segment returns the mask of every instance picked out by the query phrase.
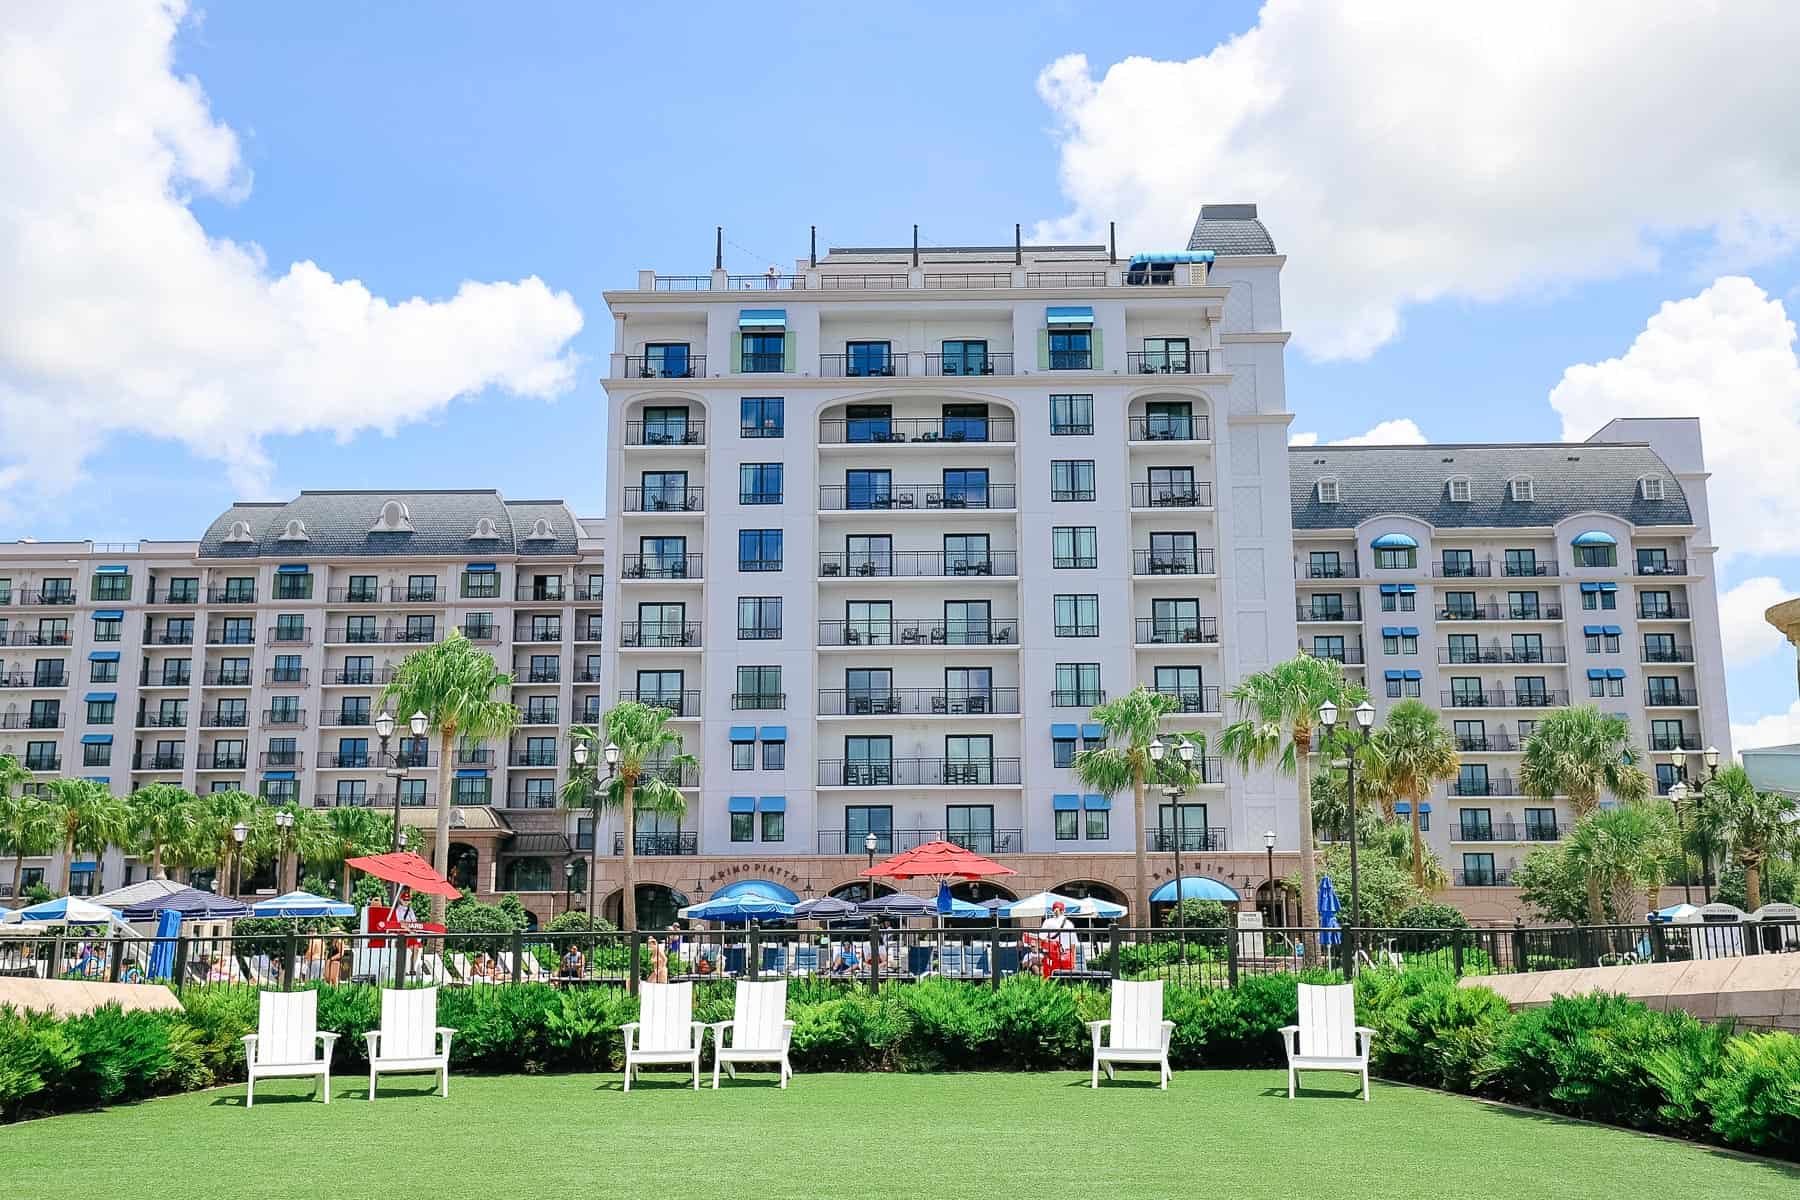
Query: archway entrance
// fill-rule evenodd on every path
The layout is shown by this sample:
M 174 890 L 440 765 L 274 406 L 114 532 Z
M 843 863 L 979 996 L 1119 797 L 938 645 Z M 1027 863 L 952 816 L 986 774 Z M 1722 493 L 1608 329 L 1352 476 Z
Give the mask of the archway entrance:
M 474 847 L 466 843 L 452 842 L 449 848 L 449 857 L 447 877 L 453 885 L 464 891 L 471 892 L 478 890 L 479 868 L 479 854 Z
M 1257 909 L 1262 914 L 1266 927 L 1277 928 L 1294 926 L 1298 924 L 1299 907 L 1297 894 L 1278 880 L 1272 885 L 1266 880 L 1257 887 L 1255 901 Z
M 873 898 L 894 893 L 897 889 L 887 884 L 874 881 L 856 881 L 841 885 L 828 893 L 831 897 L 854 903 L 861 903 Z
M 678 918 L 678 910 L 691 903 L 686 894 L 660 883 L 638 883 L 635 890 L 638 928 L 645 930 L 668 929 Z M 622 919 L 622 888 L 607 898 L 603 906 L 603 917 L 615 926 L 619 926 Z

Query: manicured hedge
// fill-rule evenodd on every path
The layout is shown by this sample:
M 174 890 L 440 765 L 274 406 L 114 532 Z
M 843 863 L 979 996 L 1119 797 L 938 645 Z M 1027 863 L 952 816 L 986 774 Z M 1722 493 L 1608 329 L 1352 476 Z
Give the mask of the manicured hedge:
M 1384 1077 L 1800 1159 L 1800 1037 L 1785 1033 L 1743 1034 L 1610 995 L 1575 996 L 1515 1014 L 1490 990 L 1458 987 L 1448 973 L 1367 971 L 1358 982 L 1358 1020 L 1378 1030 L 1372 1066 Z M 796 1023 L 793 1054 L 797 1071 L 1049 1070 L 1086 1067 L 1089 1021 L 1106 1016 L 1107 993 L 1018 976 L 998 988 L 935 979 L 871 992 L 835 982 L 794 980 L 789 989 L 789 1015 Z M 124 1013 L 115 1008 L 64 1021 L 0 1008 L 0 1114 L 9 1119 L 204 1087 L 243 1078 L 242 1034 L 254 1031 L 258 998 L 249 988 L 191 990 L 180 1013 Z M 616 989 L 519 986 L 441 990 L 439 1022 L 457 1029 L 452 1058 L 455 1069 L 519 1073 L 619 1070 L 619 1025 L 636 1017 L 636 1000 Z M 1171 1057 L 1176 1068 L 1281 1066 L 1284 1060 L 1278 1029 L 1298 1018 L 1295 976 L 1246 977 L 1236 989 L 1166 987 L 1165 1014 L 1175 1025 Z M 378 1023 L 378 990 L 345 985 L 319 991 L 320 1028 L 340 1033 L 334 1065 L 350 1074 L 365 1066 L 363 1033 Z M 696 1020 L 728 1020 L 733 999 L 729 983 L 696 988 Z

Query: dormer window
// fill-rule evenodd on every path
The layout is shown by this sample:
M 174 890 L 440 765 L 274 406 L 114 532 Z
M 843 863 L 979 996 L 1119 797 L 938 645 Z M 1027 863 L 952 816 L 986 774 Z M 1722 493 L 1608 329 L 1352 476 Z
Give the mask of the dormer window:
M 397 500 L 389 500 L 382 505 L 377 521 L 371 528 L 371 532 L 415 532 L 408 507 L 405 503 Z
M 1449 501 L 1453 503 L 1467 503 L 1471 501 L 1471 489 L 1470 480 L 1466 477 L 1453 477 L 1447 481 L 1447 493 Z
M 1662 501 L 1665 497 L 1664 478 L 1657 476 L 1645 476 L 1640 479 L 1639 484 L 1641 498 L 1647 501 Z
M 249 523 L 243 520 L 236 520 L 231 523 L 228 532 L 223 540 L 228 543 L 244 543 L 254 541 Z
M 307 532 L 303 521 L 298 519 L 291 519 L 286 522 L 283 533 L 279 536 L 281 541 L 309 541 L 310 537 Z
M 1519 477 L 1510 481 L 1510 489 L 1511 499 L 1516 502 L 1529 502 L 1534 500 L 1534 481 L 1528 477 Z
M 483 517 L 478 520 L 474 530 L 470 536 L 471 540 L 495 540 L 499 539 L 499 533 L 494 521 L 488 517 Z
M 1324 504 L 1336 504 L 1340 502 L 1340 484 L 1336 479 L 1321 479 L 1316 484 L 1318 502 Z
M 536 541 L 549 540 L 555 540 L 556 536 L 547 519 L 540 517 L 534 521 L 530 530 L 526 535 L 526 540 Z

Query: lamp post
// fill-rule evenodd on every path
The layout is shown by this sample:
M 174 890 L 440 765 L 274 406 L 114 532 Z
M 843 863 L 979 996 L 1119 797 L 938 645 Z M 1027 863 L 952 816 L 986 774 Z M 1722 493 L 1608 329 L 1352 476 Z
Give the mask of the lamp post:
M 228 878 L 228 883 L 233 883 L 231 895 L 235 896 L 241 894 L 242 876 L 242 860 L 243 848 L 249 832 L 247 825 L 240 821 L 231 828 L 231 835 L 235 844 L 233 859 L 235 874 L 235 882 Z
M 1721 753 L 1715 746 L 1709 746 L 1700 754 L 1705 772 L 1693 789 L 1684 789 L 1684 794 L 1694 794 L 1696 807 L 1702 817 L 1702 823 L 1696 826 L 1701 836 L 1703 903 L 1711 903 L 1710 837 L 1703 822 L 1705 799 L 1704 787 L 1715 777 Z M 1688 752 L 1678 744 L 1669 754 L 1680 781 L 1688 780 L 1687 760 Z M 1674 787 L 1670 796 L 1674 799 Z M 1681 809 L 1677 801 L 1678 814 Z
M 1274 883 L 1273 854 L 1278 835 L 1272 830 L 1266 830 L 1263 836 L 1267 858 L 1267 882 L 1270 905 L 1271 925 L 1280 925 L 1277 919 L 1277 894 Z
M 286 887 L 287 869 L 287 861 L 291 845 L 292 828 L 295 820 L 293 812 L 283 808 L 275 813 L 274 820 L 280 832 L 281 846 L 278 868 L 277 893 L 291 890 Z
M 872 870 L 875 855 L 878 845 L 878 838 L 873 831 L 866 834 L 864 841 L 864 848 L 867 855 L 868 865 Z M 871 899 L 873 898 L 872 881 L 869 886 Z
M 565 862 L 565 913 L 572 910 L 572 896 L 578 864 L 577 859 L 571 858 Z
M 390 762 L 388 747 L 396 725 L 394 716 L 385 707 L 373 721 L 379 742 L 378 755 L 385 777 L 389 779 L 394 791 L 392 848 L 396 851 L 403 849 L 401 813 L 401 784 L 407 774 L 401 756 L 395 755 Z M 409 720 L 409 729 L 415 738 L 423 737 L 429 728 L 429 718 L 422 712 L 416 712 Z
M 1346 949 L 1347 959 L 1354 973 L 1354 942 L 1361 927 L 1358 818 L 1360 814 L 1356 784 L 1356 758 L 1358 750 L 1367 742 L 1376 715 L 1374 707 L 1366 699 L 1353 710 L 1354 728 L 1347 731 L 1346 741 L 1347 801 L 1349 832 L 1351 884 L 1351 931 Z M 1319 708 L 1318 717 L 1329 736 L 1335 728 L 1338 717 L 1338 707 L 1327 699 Z
M 601 753 L 607 768 L 606 780 L 595 779 L 590 788 L 591 816 L 591 831 L 589 853 L 589 875 L 586 900 L 589 933 L 594 928 L 594 910 L 597 892 L 597 851 L 599 840 L 599 829 L 601 785 L 615 777 L 620 754 L 618 746 L 609 740 Z M 581 737 L 575 741 L 572 754 L 577 770 L 585 770 L 591 751 L 589 739 Z
M 1682 844 L 1683 854 L 1683 887 L 1684 903 L 1691 904 L 1691 884 L 1682 818 L 1689 793 L 1687 785 L 1678 779 L 1669 789 L 1669 797 L 1675 809 L 1677 818 L 1678 838 Z

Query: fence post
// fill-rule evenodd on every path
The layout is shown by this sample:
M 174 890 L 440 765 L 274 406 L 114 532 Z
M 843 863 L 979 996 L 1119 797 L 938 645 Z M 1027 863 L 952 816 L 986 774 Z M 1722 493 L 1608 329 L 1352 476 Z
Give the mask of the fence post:
M 118 983 L 121 977 L 124 952 L 124 940 L 122 935 L 113 938 L 110 949 L 109 958 L 108 976 L 109 982 Z
M 1527 938 L 1522 917 L 1516 917 L 1512 938 L 1512 970 L 1516 973 L 1528 970 Z
M 181 989 L 185 978 L 185 971 L 187 956 L 187 938 L 178 935 L 175 939 L 173 970 L 174 978 L 172 982 L 178 993 Z
M 524 950 L 523 931 L 515 930 L 510 933 L 512 972 L 512 982 L 516 984 L 521 982 L 523 977 L 523 960 Z
M 871 992 L 878 993 L 881 979 L 880 949 L 881 945 L 880 930 L 878 919 L 872 918 L 869 927 L 869 952 Z
M 1737 927 L 1741 933 L 1746 955 L 1757 955 L 1762 952 L 1761 937 L 1761 926 L 1759 922 L 1740 921 Z
M 1240 967 L 1239 959 L 1240 947 L 1240 936 L 1235 929 L 1227 929 L 1227 954 L 1228 986 L 1234 989 L 1238 986 Z
M 751 981 L 759 980 L 760 972 L 761 933 L 759 929 L 752 925 L 748 932 L 748 939 L 746 972 Z
M 396 990 L 405 988 L 408 948 L 407 950 L 405 931 L 399 931 L 397 935 L 391 931 L 387 940 L 394 950 L 393 986 Z
M 1115 924 L 1109 927 L 1108 946 L 1109 969 L 1112 979 L 1116 981 L 1120 978 L 1120 932 L 1119 927 Z
M 296 932 L 290 930 L 287 936 L 281 986 L 284 991 L 292 989 L 295 969 L 295 960 L 298 952 L 299 940 Z
M 997 912 L 995 926 L 989 941 L 990 969 L 990 984 L 992 989 L 998 990 L 1001 984 L 1001 971 L 998 954 L 1000 947 L 1000 930 Z
M 1453 976 L 1460 979 L 1464 973 L 1464 959 L 1465 955 L 1464 938 L 1465 931 L 1460 928 L 1452 929 L 1452 950 Z
M 634 928 L 630 933 L 628 976 L 627 983 L 629 995 L 638 995 L 642 958 L 642 932 Z
M 1660 923 L 1652 922 L 1649 927 L 1649 937 L 1652 961 L 1656 963 L 1664 963 L 1668 961 L 1668 954 L 1664 928 Z

